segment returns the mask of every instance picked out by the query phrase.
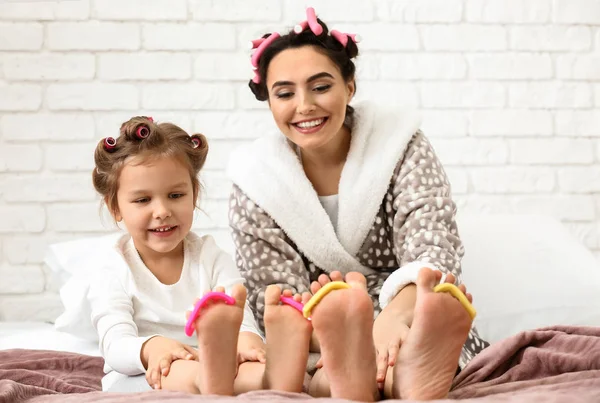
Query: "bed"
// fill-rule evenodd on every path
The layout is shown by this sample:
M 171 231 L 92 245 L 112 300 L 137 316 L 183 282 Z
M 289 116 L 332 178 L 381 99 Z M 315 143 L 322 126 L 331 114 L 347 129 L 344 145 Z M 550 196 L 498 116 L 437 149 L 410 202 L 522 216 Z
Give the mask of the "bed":
M 476 322 L 481 334 L 493 344 L 477 357 L 456 377 L 449 399 L 470 402 L 528 402 L 542 400 L 548 402 L 600 402 L 600 268 L 594 256 L 570 235 L 560 223 L 546 217 L 536 216 L 482 216 L 459 216 L 459 225 L 467 252 L 463 262 L 465 282 L 474 296 L 478 315 Z M 216 401 L 220 402 L 254 400 L 265 401 L 314 400 L 307 395 L 260 391 L 233 397 L 197 396 L 167 391 L 138 393 L 132 395 L 100 392 L 103 362 L 95 342 L 59 331 L 50 323 L 0 323 L 0 402 L 120 402 L 130 401 L 159 402 Z M 332 403 L 336 399 L 324 399 Z

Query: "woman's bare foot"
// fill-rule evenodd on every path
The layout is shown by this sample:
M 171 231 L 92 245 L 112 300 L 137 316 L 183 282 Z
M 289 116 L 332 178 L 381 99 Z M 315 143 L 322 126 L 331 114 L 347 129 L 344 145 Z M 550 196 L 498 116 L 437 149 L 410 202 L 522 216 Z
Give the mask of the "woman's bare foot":
M 393 385 L 395 398 L 419 400 L 428 400 L 446 398 L 455 375 L 461 350 L 468 336 L 472 321 L 469 315 L 459 301 L 447 293 L 433 293 L 433 287 L 438 284 L 441 276 L 439 272 L 424 268 L 419 273 L 417 281 L 417 296 L 413 322 L 406 340 L 401 347 L 394 371 Z M 467 289 L 461 285 L 460 290 L 464 293 Z
M 317 293 L 319 289 L 320 289 L 325 285 L 333 281 L 343 281 L 343 274 L 339 271 L 334 271 L 329 274 L 322 274 L 318 277 L 318 281 L 313 281 L 311 284 L 310 289 L 313 294 Z
M 361 273 L 348 273 L 345 280 L 352 288 L 336 290 L 325 296 L 313 310 L 312 317 L 312 324 L 321 347 L 323 368 L 329 382 L 332 397 L 354 400 L 367 401 L 375 401 L 379 394 L 377 389 L 376 378 L 375 352 L 373 338 L 373 305 L 366 289 L 366 280 Z
M 267 348 L 266 352 L 267 360 L 264 378 L 264 388 L 290 392 L 302 392 L 304 378 L 309 351 L 309 347 L 312 330 L 311 322 L 304 318 L 303 314 L 289 305 L 280 305 L 281 290 L 279 286 L 271 285 L 265 290 L 265 311 L 264 318 Z M 296 301 L 305 303 L 311 296 L 307 292 L 304 296 L 295 295 Z M 285 291 L 283 296 L 292 297 L 291 291 Z
M 222 302 L 211 302 L 201 310 L 200 314 L 195 323 L 195 327 L 198 338 L 198 356 L 200 368 L 196 381 L 196 385 L 201 394 L 228 395 L 234 395 L 234 381 L 237 370 L 237 345 L 240 328 L 243 318 L 244 307 L 246 300 L 246 288 L 239 284 L 233 287 L 231 295 L 235 300 L 235 305 L 227 305 Z M 218 287 L 215 291 L 224 292 L 223 287 Z

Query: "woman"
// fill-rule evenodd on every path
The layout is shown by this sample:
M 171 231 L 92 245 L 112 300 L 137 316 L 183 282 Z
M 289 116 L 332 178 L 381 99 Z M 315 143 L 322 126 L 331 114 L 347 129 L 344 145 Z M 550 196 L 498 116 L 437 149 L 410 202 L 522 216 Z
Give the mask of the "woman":
M 341 280 L 344 273 L 357 272 L 363 274 L 377 319 L 368 326 L 359 320 L 340 323 L 334 340 L 318 340 L 322 347 L 347 344 L 346 352 L 373 342 L 377 352 L 377 384 L 387 398 L 441 398 L 447 395 L 454 374 L 487 345 L 463 319 L 453 298 L 430 293 L 444 272 L 448 281 L 459 283 L 463 250 L 454 217 L 456 209 L 446 175 L 431 146 L 419 128 L 419 120 L 414 114 L 367 102 L 349 106 L 356 91 L 354 58 L 359 54 L 354 35 L 330 31 L 308 8 L 308 19 L 286 35 L 268 34 L 253 43 L 258 47 L 251 58 L 256 72 L 249 86 L 258 100 L 267 102 L 281 134 L 262 138 L 233 154 L 228 171 L 234 184 L 230 202 L 230 223 L 236 248 L 236 261 L 249 289 L 249 302 L 262 326 L 265 288 L 274 284 L 298 292 L 315 291 L 330 279 Z M 361 395 L 360 390 L 372 390 L 368 383 L 375 364 L 360 364 L 371 360 L 369 353 L 327 354 L 323 351 L 323 371 L 317 371 L 311 385 L 311 394 L 366 400 L 377 397 L 377 393 Z M 327 368 L 340 361 L 357 371 L 363 371 L 364 385 L 341 381 L 344 377 Z M 337 308 L 342 317 L 349 304 L 341 303 Z

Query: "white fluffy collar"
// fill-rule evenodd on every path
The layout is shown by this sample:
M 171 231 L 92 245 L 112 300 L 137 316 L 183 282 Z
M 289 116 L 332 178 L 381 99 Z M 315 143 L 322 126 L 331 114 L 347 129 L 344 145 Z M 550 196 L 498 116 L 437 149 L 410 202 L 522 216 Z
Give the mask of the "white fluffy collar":
M 339 203 L 337 235 L 312 185 L 305 175 L 303 168 L 296 154 L 283 135 L 279 133 L 261 138 L 251 144 L 235 150 L 230 159 L 228 174 L 234 183 L 238 185 L 247 196 L 268 213 L 307 257 L 319 267 L 328 271 L 339 270 L 343 272 L 359 271 L 365 274 L 372 273 L 371 269 L 361 265 L 355 258 L 368 233 L 372 226 L 387 190 L 395 167 L 402 157 L 408 143 L 419 127 L 420 121 L 416 113 L 386 107 L 366 102 L 355 104 L 355 116 L 350 149 L 339 183 Z

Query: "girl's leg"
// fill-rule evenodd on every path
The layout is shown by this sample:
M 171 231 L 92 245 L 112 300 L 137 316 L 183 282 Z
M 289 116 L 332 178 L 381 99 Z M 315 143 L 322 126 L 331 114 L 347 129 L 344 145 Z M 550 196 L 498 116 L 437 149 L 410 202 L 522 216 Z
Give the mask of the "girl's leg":
M 177 360 L 172 363 L 169 375 L 166 377 L 162 377 L 162 389 L 168 390 L 179 391 L 195 394 L 202 393 L 197 384 L 197 379 L 201 373 L 201 364 L 197 361 Z M 240 364 L 238 369 L 238 373 L 234 381 L 233 394 L 237 395 L 246 392 L 263 389 L 263 381 L 265 368 L 265 364 L 258 362 L 247 362 Z
M 296 310 L 286 305 L 279 305 L 280 287 L 272 286 L 267 289 L 265 297 L 265 323 L 267 338 L 267 365 L 256 362 L 246 362 L 239 365 L 236 377 L 237 337 L 241 323 L 246 293 L 245 288 L 234 288 L 232 295 L 238 302 L 234 307 L 217 303 L 207 308 L 202 314 L 202 319 L 197 322 L 199 361 L 175 361 L 168 376 L 163 378 L 163 389 L 186 391 L 192 393 L 234 395 L 254 390 L 267 389 L 295 392 L 301 392 L 303 384 L 311 333 L 311 324 Z M 304 295 L 304 302 L 308 299 L 309 295 Z
M 237 395 L 251 391 L 264 389 L 264 382 L 265 364 L 258 362 L 244 362 L 238 366 L 238 373 L 234 382 L 234 394 Z
M 302 392 L 304 379 L 309 352 L 309 348 L 312 331 L 311 323 L 300 312 L 288 305 L 280 305 L 281 290 L 278 285 L 270 285 L 265 292 L 265 313 L 264 317 L 267 349 L 266 354 L 267 358 L 264 382 L 265 389 L 293 392 Z M 310 294 L 306 293 L 303 298 L 305 303 L 309 298 Z M 290 297 L 292 293 L 286 292 L 286 296 Z M 295 297 L 300 302 L 300 295 Z
M 243 317 L 244 306 L 246 299 L 246 288 L 242 285 L 236 285 L 232 290 L 232 297 L 236 299 L 236 304 L 231 306 L 220 302 L 214 302 L 202 309 L 201 314 L 194 324 L 198 341 L 198 361 L 177 360 L 172 363 L 168 376 L 161 378 L 162 389 L 181 391 L 197 394 L 234 395 L 234 383 L 237 367 L 237 345 L 239 332 Z M 223 292 L 223 287 L 215 290 Z
M 176 360 L 171 363 L 171 365 L 168 376 L 163 376 L 161 379 L 161 387 L 165 390 L 180 391 L 195 394 L 200 394 L 201 392 L 198 387 L 196 381 L 201 369 L 199 361 L 181 360 Z
M 169 375 L 162 378 L 162 389 L 198 394 L 202 393 L 197 384 L 197 380 L 201 373 L 201 364 L 197 361 L 177 360 L 172 363 Z M 265 364 L 258 362 L 247 362 L 240 364 L 238 369 L 238 373 L 234 381 L 233 394 L 237 395 L 246 392 L 263 389 L 263 381 L 265 368 Z
M 235 383 L 235 394 L 243 393 L 251 390 L 266 389 L 293 392 L 302 392 L 304 378 L 312 329 L 310 322 L 305 319 L 301 313 L 289 306 L 280 304 L 281 290 L 279 286 L 272 285 L 265 290 L 265 313 L 264 318 L 266 337 L 266 364 L 251 362 L 241 364 Z M 296 300 L 305 302 L 310 298 L 310 294 L 305 294 L 302 300 L 300 296 L 295 296 Z M 287 290 L 284 295 L 291 297 L 291 293 Z

